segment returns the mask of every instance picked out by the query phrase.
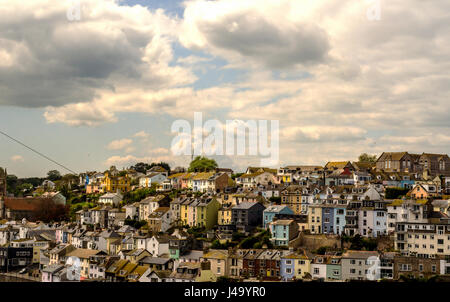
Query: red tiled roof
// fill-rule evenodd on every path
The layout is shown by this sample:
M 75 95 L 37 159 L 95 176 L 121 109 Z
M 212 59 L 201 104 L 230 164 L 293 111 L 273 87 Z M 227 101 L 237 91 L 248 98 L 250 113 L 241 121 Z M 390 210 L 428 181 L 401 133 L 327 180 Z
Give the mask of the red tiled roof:
M 22 211 L 35 211 L 42 203 L 43 202 L 49 199 L 43 198 L 5 198 L 4 201 L 5 208 L 7 208 L 11 210 Z

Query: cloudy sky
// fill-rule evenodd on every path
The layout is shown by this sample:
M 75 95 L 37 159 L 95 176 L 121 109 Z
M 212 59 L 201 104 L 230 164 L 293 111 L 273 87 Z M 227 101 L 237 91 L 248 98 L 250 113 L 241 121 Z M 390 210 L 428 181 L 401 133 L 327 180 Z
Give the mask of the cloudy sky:
M 354 160 L 362 151 L 378 155 L 383 151 L 400 151 L 450 153 L 450 14 L 450 0 L 380 0 L 380 15 L 376 15 L 377 0 L 247 0 L 185 1 L 157 0 L 137 1 L 81 0 L 80 20 L 70 18 L 74 1 L 50 0 L 0 1 L 0 129 L 76 171 L 103 170 L 113 164 L 120 168 L 138 161 L 167 161 L 174 166 L 187 164 L 190 158 L 173 156 L 170 151 L 172 139 L 171 125 L 177 118 L 192 121 L 194 112 L 202 112 L 205 119 L 280 120 L 280 164 L 323 164 L 330 160 Z M 49 169 L 60 168 L 0 135 L 0 165 L 19 176 L 43 176 Z M 240 170 L 251 164 L 259 164 L 258 157 L 218 157 L 219 164 Z

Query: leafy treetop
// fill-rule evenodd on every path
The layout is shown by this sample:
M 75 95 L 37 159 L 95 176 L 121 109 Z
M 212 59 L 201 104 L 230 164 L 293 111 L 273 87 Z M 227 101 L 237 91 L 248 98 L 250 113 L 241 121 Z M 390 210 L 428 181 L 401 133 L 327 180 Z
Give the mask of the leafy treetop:
M 209 159 L 205 157 L 197 156 L 190 164 L 188 171 L 191 172 L 207 172 L 215 169 L 219 166 L 218 165 L 214 159 Z

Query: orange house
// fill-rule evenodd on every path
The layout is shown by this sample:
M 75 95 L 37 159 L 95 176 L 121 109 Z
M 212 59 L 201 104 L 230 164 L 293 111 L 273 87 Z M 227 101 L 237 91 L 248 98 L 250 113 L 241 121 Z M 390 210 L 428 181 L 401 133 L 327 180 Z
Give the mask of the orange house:
M 423 185 L 417 184 L 407 193 L 407 196 L 409 196 L 414 199 L 426 199 L 430 197 L 430 193 L 422 186 Z

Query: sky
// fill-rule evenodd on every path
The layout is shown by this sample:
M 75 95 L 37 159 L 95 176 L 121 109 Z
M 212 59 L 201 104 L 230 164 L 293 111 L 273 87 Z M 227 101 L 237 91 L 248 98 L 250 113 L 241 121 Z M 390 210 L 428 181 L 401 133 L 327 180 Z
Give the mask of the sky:
M 278 165 L 322 164 L 337 160 L 355 160 L 363 152 L 380 155 L 384 151 L 450 153 L 450 30 L 450 2 L 446 0 L 327 0 L 247 0 L 185 1 L 153 0 L 143 1 L 80 0 L 80 19 L 68 16 L 78 7 L 76 1 L 46 0 L 0 1 L 0 130 L 30 146 L 76 172 L 103 171 L 113 165 L 121 169 L 140 161 L 151 162 L 167 161 L 172 167 L 189 165 L 190 156 L 174 156 L 171 148 L 175 133 L 170 132 L 173 122 L 182 119 L 193 123 L 194 112 L 202 112 L 204 119 L 231 120 L 278 120 L 280 125 L 279 142 L 280 159 Z M 69 172 L 0 135 L 0 166 L 20 177 L 43 176 L 51 169 Z M 219 165 L 241 171 L 260 162 L 258 156 L 214 156 Z

